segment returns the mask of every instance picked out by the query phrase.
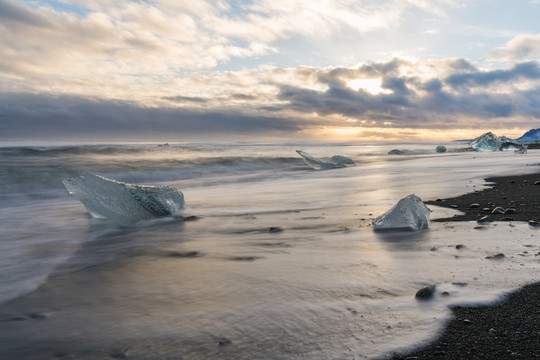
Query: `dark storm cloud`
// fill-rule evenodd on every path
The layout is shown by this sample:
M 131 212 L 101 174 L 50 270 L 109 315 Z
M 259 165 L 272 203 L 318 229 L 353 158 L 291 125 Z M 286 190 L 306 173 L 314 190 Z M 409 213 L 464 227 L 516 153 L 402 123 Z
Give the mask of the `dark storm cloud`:
M 485 87 L 495 82 L 507 82 L 522 79 L 531 79 L 533 80 L 540 79 L 540 68 L 537 62 L 527 62 L 525 63 L 517 64 L 510 69 L 506 70 L 479 71 L 466 73 L 455 74 L 448 77 L 445 81 L 446 83 L 455 88 L 462 87 L 474 87 L 476 86 Z
M 0 137 L 4 140 L 42 137 L 44 139 L 52 139 L 69 136 L 75 136 L 81 138 L 133 138 L 142 139 L 146 136 L 176 136 L 180 139 L 199 134 L 210 135 L 269 135 L 281 133 L 293 133 L 300 130 L 300 126 L 289 119 L 253 116 L 215 110 L 211 111 L 203 111 L 167 108 L 143 108 L 128 102 L 92 100 L 66 96 L 58 97 L 23 94 L 2 94 L 0 98 Z
M 400 76 L 400 67 L 407 66 L 410 74 L 411 64 L 401 60 L 393 60 L 387 63 L 365 65 L 356 69 L 342 69 L 324 70 L 317 78 L 326 86 L 326 90 L 310 90 L 299 87 L 282 86 L 278 99 L 289 102 L 287 107 L 302 112 L 316 112 L 323 115 L 337 114 L 359 119 L 382 121 L 392 121 L 394 126 L 411 127 L 424 127 L 451 126 L 456 124 L 456 119 L 470 118 L 490 120 L 494 118 L 508 118 L 515 116 L 539 118 L 538 102 L 540 98 L 540 84 L 536 84 L 540 76 L 540 66 L 536 61 L 518 64 L 508 69 L 485 71 L 479 70 L 466 61 L 460 59 L 446 62 L 440 77 L 422 80 L 419 76 Z M 372 78 L 377 74 L 382 79 L 381 87 L 386 91 L 375 95 L 361 89 L 356 91 L 347 85 L 347 81 L 361 78 L 362 74 Z M 528 82 L 530 90 L 497 91 L 496 86 L 510 87 Z M 476 126 L 471 121 L 470 126 Z M 477 91 L 471 92 L 474 87 Z

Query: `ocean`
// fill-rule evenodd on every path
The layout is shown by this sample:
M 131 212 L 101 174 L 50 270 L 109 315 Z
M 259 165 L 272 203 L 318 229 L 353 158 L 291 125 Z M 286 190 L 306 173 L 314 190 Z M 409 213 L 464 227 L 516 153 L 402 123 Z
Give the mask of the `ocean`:
M 538 150 L 529 150 L 528 154 L 459 152 L 464 143 L 447 143 L 448 153 L 435 153 L 436 144 L 416 143 L 331 144 L 39 144 L 0 143 L 0 355 L 22 354 L 20 358 L 64 354 L 81 360 L 108 357 L 142 359 L 382 359 L 422 344 L 437 335 L 449 318 L 451 305 L 493 302 L 506 292 L 538 279 L 536 230 L 520 222 L 494 223 L 477 230 L 475 222 L 451 223 L 432 222 L 428 231 L 409 233 L 374 233 L 370 221 L 413 192 L 423 200 L 451 197 L 483 189 L 485 177 L 539 172 Z M 164 217 L 130 226 L 120 226 L 109 220 L 90 218 L 84 206 L 65 190 L 61 179 L 91 173 L 131 184 L 176 186 L 185 195 L 184 217 Z M 295 152 L 299 149 L 319 158 L 341 155 L 349 157 L 356 163 L 345 168 L 314 171 Z M 437 288 L 434 299 L 419 302 L 414 296 L 417 290 L 433 283 Z M 432 218 L 452 216 L 453 211 L 430 206 Z M 484 259 L 495 251 L 508 255 L 501 261 Z M 387 155 L 391 149 L 407 150 L 404 155 Z

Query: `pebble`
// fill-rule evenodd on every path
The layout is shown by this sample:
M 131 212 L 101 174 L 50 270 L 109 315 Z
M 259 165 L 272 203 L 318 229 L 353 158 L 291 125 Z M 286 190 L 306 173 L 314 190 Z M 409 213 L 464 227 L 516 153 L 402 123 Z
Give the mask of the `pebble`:
M 458 206 L 454 204 L 450 205 L 451 208 L 458 208 Z
M 505 257 L 506 256 L 502 253 L 496 253 L 498 254 L 493 254 L 485 257 L 485 259 L 501 259 Z
M 268 233 L 275 233 L 282 232 L 283 230 L 282 228 L 276 227 L 270 227 L 268 231 L 270 232 Z
M 218 340 L 218 345 L 220 346 L 224 346 L 228 345 L 232 343 L 232 341 L 226 338 L 222 338 Z
M 459 250 L 460 249 L 464 248 L 465 246 L 466 245 L 459 244 L 454 247 Z
M 485 216 L 483 217 L 478 220 L 477 221 L 478 224 L 484 224 L 492 222 L 492 220 L 490 216 Z
M 505 215 L 506 214 L 516 214 L 517 212 L 518 211 L 514 208 L 510 208 L 506 209 Z
M 479 208 L 480 206 L 480 204 L 476 203 L 472 203 L 474 204 L 470 204 L 469 208 Z
M 416 292 L 415 298 L 424 300 L 432 297 L 435 291 L 436 285 L 431 285 L 420 289 Z
M 540 227 L 540 222 L 533 220 L 529 220 L 528 223 L 531 226 L 536 227 Z
M 506 209 L 503 208 L 499 206 L 494 209 L 493 208 L 492 214 L 504 214 L 506 213 Z

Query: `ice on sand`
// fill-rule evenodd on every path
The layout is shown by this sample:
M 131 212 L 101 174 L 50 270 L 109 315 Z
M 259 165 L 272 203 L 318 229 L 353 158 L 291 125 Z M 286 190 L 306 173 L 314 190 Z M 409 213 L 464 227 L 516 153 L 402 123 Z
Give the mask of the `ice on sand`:
M 184 197 L 181 191 L 175 188 L 167 186 L 147 186 L 130 184 L 109 179 L 101 176 L 88 173 L 82 176 L 61 180 L 69 193 L 81 201 L 93 217 L 107 218 L 121 225 L 131 225 L 142 220 L 147 220 L 159 217 L 174 215 L 180 212 L 184 205 Z
M 314 157 L 307 153 L 301 150 L 296 150 L 297 153 L 303 158 L 307 165 L 316 170 L 323 170 L 335 168 L 341 168 L 346 167 L 346 164 L 353 164 L 353 161 L 349 158 L 344 156 L 338 155 L 333 155 L 330 159 L 326 160 L 319 159 Z
M 372 224 L 375 231 L 392 230 L 402 230 L 415 231 L 428 228 L 430 212 L 429 208 L 424 204 L 418 196 L 412 194 L 402 199 L 387 212 L 373 220 Z

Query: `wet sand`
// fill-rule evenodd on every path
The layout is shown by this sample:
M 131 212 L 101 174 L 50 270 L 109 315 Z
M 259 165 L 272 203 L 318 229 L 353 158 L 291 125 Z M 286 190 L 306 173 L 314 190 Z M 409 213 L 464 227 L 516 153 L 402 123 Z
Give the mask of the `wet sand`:
M 499 303 L 488 306 L 452 307 L 453 317 L 439 338 L 426 347 L 405 355 L 395 355 L 394 360 L 432 359 L 540 359 L 540 283 L 534 283 L 524 287 L 506 296 Z M 494 185 L 490 188 L 454 198 L 426 202 L 427 204 L 457 209 L 465 213 L 446 219 L 438 219 L 434 221 L 468 221 L 477 220 L 487 215 L 494 221 L 519 221 L 540 220 L 540 173 L 531 175 L 499 177 L 485 179 Z M 516 213 L 502 214 L 491 214 L 497 206 L 514 209 Z M 540 254 L 534 254 L 540 259 Z
M 196 358 L 199 353 L 209 354 L 209 358 L 243 358 L 234 354 L 236 338 L 246 337 L 250 346 L 260 339 L 251 339 L 248 334 L 236 334 L 234 327 L 227 331 L 210 331 L 206 334 L 207 342 L 201 343 L 199 338 L 178 335 L 183 326 L 175 312 L 187 303 L 181 301 L 182 290 L 176 298 L 166 292 L 175 290 L 178 279 L 185 269 L 196 265 L 192 260 L 209 255 L 186 246 L 182 251 L 169 254 L 131 255 L 122 261 L 98 266 L 80 271 L 55 275 L 54 280 L 47 283 L 38 290 L 4 305 L 0 309 L 0 359 L 163 359 Z M 450 322 L 442 336 L 431 345 L 413 354 L 401 355 L 394 359 L 531 359 L 540 357 L 540 284 L 532 284 L 511 295 L 503 302 L 491 306 L 454 308 L 454 320 Z M 483 207 L 508 206 L 512 200 L 517 213 L 511 215 L 493 216 L 496 221 L 503 221 L 506 216 L 526 221 L 540 217 L 535 199 L 540 198 L 540 185 L 533 184 L 540 179 L 540 175 L 533 175 L 488 179 L 495 184 L 494 188 L 452 199 L 428 202 L 432 205 L 445 206 L 457 205 L 466 215 L 438 221 L 460 221 L 475 220 L 485 213 Z M 138 323 L 145 315 L 154 316 L 157 310 L 144 301 L 148 298 L 138 293 L 111 303 L 112 294 L 107 291 L 121 286 L 150 293 L 153 302 L 165 304 L 170 313 L 158 314 L 165 322 L 154 325 L 173 330 L 170 336 L 156 337 L 151 323 Z M 310 357 L 291 336 L 291 344 L 276 343 L 276 354 L 288 354 L 289 358 L 298 357 Z M 139 289 L 138 272 L 142 269 L 147 272 L 145 276 L 156 279 L 155 283 L 167 285 L 164 293 L 149 290 Z M 104 339 L 86 329 L 97 325 L 103 327 L 105 333 L 113 333 L 119 336 Z M 234 263 L 259 263 L 252 257 L 236 257 Z M 92 247 L 81 253 L 82 258 L 91 255 L 104 244 Z M 118 241 L 125 241 L 136 234 L 117 234 Z M 254 353 L 252 358 L 273 358 L 269 356 Z M 335 340 L 344 348 L 347 339 Z M 469 208 L 471 203 L 480 203 L 480 207 Z M 133 323 L 138 326 L 118 326 L 124 323 Z M 347 357 L 335 358 L 359 358 L 357 353 Z M 205 269 L 210 273 L 216 273 L 218 269 Z M 79 309 L 92 309 L 92 312 L 80 312 Z M 74 325 L 66 329 L 66 323 Z M 188 348 L 199 352 L 188 352 Z

